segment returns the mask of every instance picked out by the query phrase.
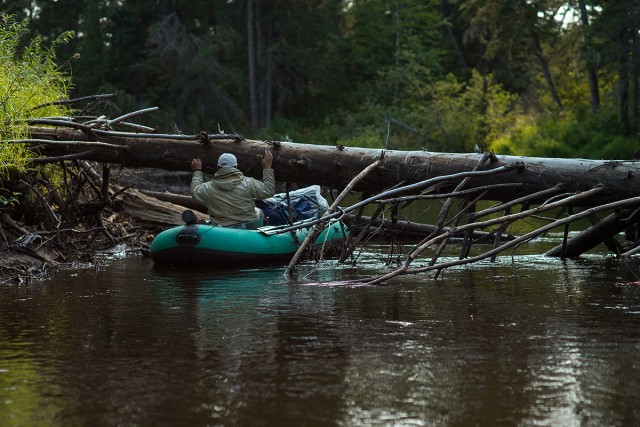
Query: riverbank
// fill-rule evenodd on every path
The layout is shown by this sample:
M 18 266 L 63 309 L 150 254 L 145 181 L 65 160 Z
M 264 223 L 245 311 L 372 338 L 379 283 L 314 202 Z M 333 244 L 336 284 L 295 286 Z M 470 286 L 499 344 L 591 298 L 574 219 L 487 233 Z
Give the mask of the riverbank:
M 21 176 L 22 185 L 15 190 L 20 194 L 19 203 L 0 212 L 0 285 L 10 283 L 28 283 L 50 277 L 61 269 L 80 266 L 90 267 L 99 266 L 101 257 L 104 253 L 125 251 L 145 254 L 154 236 L 162 230 L 182 223 L 181 215 L 185 207 L 146 195 L 143 191 L 163 192 L 169 190 L 187 195 L 190 174 L 162 172 L 150 169 L 121 169 L 115 172 L 100 165 L 90 165 L 84 161 L 74 166 L 65 166 L 62 183 L 54 184 L 60 180 L 45 175 L 44 169 Z M 203 219 L 204 215 L 197 212 L 198 219 Z
M 154 231 L 137 222 L 125 213 L 112 215 L 109 222 L 104 221 L 103 226 L 90 228 L 82 226 L 51 231 L 44 231 L 15 220 L 6 214 L 2 214 L 0 220 L 0 232 L 2 239 L 0 246 L 0 285 L 9 284 L 28 284 L 50 277 L 60 270 L 72 268 L 91 268 L 100 266 L 100 256 L 115 251 L 145 254 L 154 235 Z

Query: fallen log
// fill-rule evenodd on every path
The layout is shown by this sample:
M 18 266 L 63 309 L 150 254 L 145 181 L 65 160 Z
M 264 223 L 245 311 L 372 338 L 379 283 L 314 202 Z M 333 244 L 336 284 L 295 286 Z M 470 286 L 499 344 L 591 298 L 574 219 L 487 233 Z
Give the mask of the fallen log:
M 559 245 L 545 253 L 546 256 L 568 258 L 572 258 L 580 256 L 608 239 L 612 239 L 616 235 L 624 230 L 632 223 L 637 220 L 637 211 L 630 209 L 622 209 L 613 213 L 606 218 L 598 222 L 591 227 L 581 232 L 577 235 L 570 239 L 565 243 Z
M 192 196 L 182 195 L 177 194 L 165 191 L 164 192 L 160 192 L 145 190 L 139 190 L 142 194 L 153 197 L 159 200 L 181 206 L 185 208 L 197 211 L 204 214 L 207 214 L 207 210 L 205 206 L 201 203 L 195 200 Z
M 366 226 L 370 223 L 375 230 L 376 237 L 385 238 L 392 236 L 396 239 L 410 239 L 421 238 L 434 232 L 438 232 L 438 227 L 434 225 L 411 222 L 407 220 L 402 220 L 394 221 L 390 219 L 373 218 L 366 216 L 362 216 L 358 218 L 354 215 L 344 215 L 343 220 L 350 228 L 354 234 L 358 233 Z M 194 200 L 191 196 L 181 195 L 169 192 L 160 192 L 145 190 L 139 190 L 142 194 L 156 198 L 156 199 L 206 214 L 206 208 L 200 203 Z M 472 235 L 473 241 L 489 243 L 493 241 L 494 236 L 492 233 L 475 230 Z M 511 235 L 501 237 L 504 239 L 509 240 L 515 238 Z M 440 232 L 444 233 L 450 229 L 445 226 Z
M 316 184 L 342 191 L 341 196 L 351 190 L 363 192 L 363 200 L 351 206 L 336 208 L 307 226 L 340 218 L 348 221 L 347 213 L 357 211 L 357 218 L 361 217 L 364 206 L 377 204 L 375 217 L 389 210 L 394 221 L 376 218 L 365 226 L 364 231 L 352 239 L 344 253 L 348 256 L 363 239 L 367 230 L 387 228 L 392 233 L 391 242 L 400 237 L 403 224 L 398 225 L 398 210 L 415 200 L 444 199 L 435 225 L 406 225 L 417 233 L 412 236 L 421 241 L 408 253 L 403 266 L 394 272 L 380 276 L 369 283 L 380 283 L 401 274 L 432 271 L 438 275 L 449 266 L 466 264 L 490 257 L 493 261 L 501 251 L 510 250 L 555 227 L 564 227 L 566 238 L 561 248 L 547 254 L 553 256 L 578 256 L 603 241 L 617 255 L 622 251 L 613 238 L 622 229 L 638 224 L 635 216 L 613 216 L 573 239 L 568 239 L 570 224 L 584 217 L 594 218 L 597 213 L 626 210 L 636 212 L 640 203 L 636 189 L 640 175 L 640 163 L 633 161 L 602 161 L 579 159 L 553 159 L 500 156 L 490 153 L 435 153 L 423 151 L 390 151 L 375 149 L 324 146 L 289 142 L 247 140 L 238 135 L 200 133 L 196 135 L 167 135 L 113 131 L 110 126 L 119 120 L 106 120 L 101 116 L 98 122 L 71 123 L 57 118 L 44 118 L 31 121 L 30 140 L 20 140 L 13 143 L 31 144 L 30 149 L 45 157 L 34 162 L 62 161 L 71 158 L 96 161 L 104 165 L 119 164 L 125 167 L 162 169 L 181 176 L 180 182 L 189 179 L 191 159 L 203 159 L 205 173 L 214 174 L 219 154 L 230 152 L 238 158 L 240 168 L 247 176 L 262 177 L 260 159 L 267 147 L 275 154 L 273 163 L 279 183 Z M 185 206 L 198 211 L 188 196 L 175 197 L 168 194 L 145 194 L 174 202 L 165 213 L 153 214 L 153 218 L 144 216 L 157 209 L 157 202 L 142 199 L 142 192 L 120 190 L 127 211 L 147 226 L 159 226 L 179 223 L 178 215 Z M 531 217 L 554 208 L 554 216 L 570 215 L 518 237 L 504 238 L 513 222 Z M 439 259 L 453 236 L 463 238 L 458 262 Z M 479 255 L 470 256 L 470 246 L 488 235 L 494 240 L 492 249 L 482 248 Z M 427 249 L 433 251 L 428 267 L 410 268 L 411 263 Z M 501 203 L 480 209 L 478 203 L 483 200 L 494 200 Z M 294 256 L 285 273 L 290 274 L 297 261 Z M 287 233 L 300 225 L 292 225 L 278 230 Z M 573 214 L 574 210 L 587 209 L 589 214 Z M 105 185 L 97 193 L 106 194 Z
M 116 197 L 116 203 L 140 224 L 148 228 L 152 228 L 161 229 L 183 224 L 182 215 L 184 207 L 170 202 L 159 200 L 154 197 L 146 195 L 139 191 L 131 188 Z M 206 220 L 208 216 L 196 211 L 196 217 L 198 221 Z
M 584 211 L 555 221 L 516 238 L 482 254 L 453 261 L 447 261 L 437 264 L 430 263 L 427 266 L 410 269 L 411 264 L 419 254 L 432 244 L 442 239 L 446 238 L 454 231 L 460 231 L 469 228 L 483 227 L 489 224 L 504 221 L 504 218 L 497 219 L 486 221 L 482 224 L 469 224 L 462 226 L 457 230 L 452 230 L 434 238 L 429 241 L 425 242 L 413 251 L 401 267 L 392 272 L 381 275 L 373 279 L 362 280 L 369 285 L 383 283 L 394 277 L 399 275 L 421 273 L 429 271 L 441 271 L 449 267 L 473 263 L 490 257 L 498 253 L 517 246 L 527 242 L 533 238 L 560 226 L 591 216 L 600 212 L 604 212 L 616 209 L 640 205 L 640 196 L 588 209 Z M 523 216 L 527 215 L 526 213 L 512 214 L 512 216 Z M 548 209 L 548 207 L 541 207 L 535 209 Z M 596 191 L 600 189 L 595 189 L 591 191 Z
M 440 228 L 434 225 L 417 223 L 406 220 L 399 220 L 395 222 L 391 219 L 373 218 L 366 216 L 361 216 L 358 220 L 355 215 L 345 215 L 342 220 L 347 224 L 354 234 L 359 233 L 361 229 L 371 223 L 372 228 L 379 230 L 379 234 L 382 239 L 391 236 L 396 239 L 410 239 L 421 238 L 432 233 L 441 234 L 451 231 L 449 227 Z M 487 232 L 474 230 L 471 237 L 477 242 L 489 243 L 493 243 L 494 234 Z M 511 240 L 514 238 L 511 234 L 507 236 L 502 236 L 502 240 Z M 462 231 L 459 235 L 452 234 L 453 237 L 464 238 Z
M 86 129 L 80 130 L 63 127 L 30 127 L 30 138 L 60 141 L 87 141 L 124 146 L 127 150 L 93 145 L 90 152 L 81 144 L 44 144 L 41 153 L 47 156 L 58 156 L 86 152 L 86 160 L 119 164 L 131 167 L 149 167 L 175 171 L 189 171 L 191 159 L 197 157 L 203 159 L 205 172 L 214 172 L 217 158 L 223 152 L 233 153 L 238 159 L 240 167 L 246 175 L 261 177 L 260 157 L 266 147 L 274 152 L 273 163 L 277 181 L 294 182 L 304 185 L 318 184 L 333 188 L 342 188 L 364 168 L 379 158 L 382 150 L 365 148 L 337 147 L 286 142 L 257 141 L 224 135 L 220 138 L 202 133 L 194 136 L 176 135 L 137 134 Z M 509 173 L 470 179 L 468 186 L 520 183 L 520 187 L 488 190 L 484 198 L 490 200 L 505 201 L 535 193 L 560 185 L 565 192 L 572 193 L 585 191 L 596 186 L 602 186 L 607 190 L 596 198 L 587 198 L 576 201 L 583 208 L 635 197 L 640 179 L 640 164 L 636 161 L 603 161 L 580 159 L 563 159 L 533 158 L 495 155 L 483 169 L 489 170 L 503 166 L 511 168 Z M 402 182 L 410 184 L 438 176 L 473 170 L 482 155 L 475 153 L 437 153 L 422 151 L 385 151 L 383 163 L 372 173 L 354 186 L 354 190 L 375 193 Z M 451 181 L 438 190 L 449 193 L 459 182 Z

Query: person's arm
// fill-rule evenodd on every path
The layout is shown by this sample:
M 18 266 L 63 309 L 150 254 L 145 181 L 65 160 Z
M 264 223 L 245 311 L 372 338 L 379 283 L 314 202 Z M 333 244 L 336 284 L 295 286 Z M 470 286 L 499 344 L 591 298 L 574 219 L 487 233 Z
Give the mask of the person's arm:
M 264 170 L 265 169 L 271 169 L 272 167 L 273 155 L 271 151 L 267 149 L 266 151 L 265 149 L 265 153 L 261 160 L 261 164 Z
M 275 174 L 272 168 L 273 155 L 270 150 L 265 150 L 265 153 L 261 160 L 261 164 L 263 168 L 263 177 L 262 182 L 258 180 L 252 180 L 252 184 L 250 188 L 250 194 L 257 199 L 263 199 L 271 197 L 275 194 Z
M 257 193 L 253 195 L 255 199 L 263 199 L 268 198 L 274 196 L 275 192 L 275 174 L 273 169 L 269 168 L 263 168 L 263 177 L 262 182 L 256 180 L 257 186 Z
M 191 165 L 192 170 L 193 174 L 191 182 L 191 193 L 193 198 L 203 203 L 204 197 L 203 193 L 205 189 L 203 185 L 204 181 L 204 177 L 202 171 L 202 161 L 197 158 L 192 160 Z

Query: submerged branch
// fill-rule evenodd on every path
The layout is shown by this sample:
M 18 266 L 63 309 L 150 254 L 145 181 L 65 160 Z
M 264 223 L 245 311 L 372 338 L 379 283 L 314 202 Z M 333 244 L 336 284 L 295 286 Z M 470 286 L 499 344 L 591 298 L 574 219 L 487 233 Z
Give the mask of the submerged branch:
M 473 177 L 479 177 L 498 174 L 512 170 L 517 166 L 502 166 L 491 170 L 483 171 L 476 171 L 462 172 L 451 175 L 440 176 L 432 178 L 413 184 L 397 188 L 383 192 L 375 196 L 369 197 L 346 208 L 342 208 L 338 211 L 327 212 L 321 218 L 314 220 L 304 222 L 294 226 L 278 228 L 276 233 L 279 234 L 302 228 L 306 228 L 322 222 L 338 218 L 348 213 L 387 197 L 404 192 L 420 189 L 436 183 L 453 180 L 458 178 Z
M 534 201 L 548 196 L 552 196 L 563 190 L 563 186 L 559 184 L 554 187 L 535 193 L 519 198 L 513 200 L 509 202 L 503 203 L 477 212 L 470 215 L 470 218 L 473 219 L 488 215 L 494 213 L 502 211 L 517 205 Z
M 505 183 L 503 184 L 494 184 L 475 187 L 465 190 L 457 191 L 453 191 L 449 193 L 428 194 L 424 194 L 409 196 L 402 196 L 390 199 L 383 199 L 377 200 L 377 203 L 386 204 L 406 202 L 420 200 L 428 200 L 466 196 L 479 192 L 483 192 L 489 190 L 510 189 L 521 188 L 523 183 Z
M 366 168 L 353 178 L 331 205 L 327 211 L 327 216 L 333 214 L 334 212 L 345 197 L 350 193 L 354 186 L 368 174 L 382 163 L 384 152 L 382 152 L 380 158 Z M 301 257 L 306 247 L 313 241 L 323 228 L 322 225 L 327 221 L 319 221 L 308 234 L 292 258 L 287 267 L 284 274 L 290 276 L 294 267 Z
M 513 221 L 530 216 L 532 214 L 568 205 L 580 199 L 593 197 L 605 191 L 603 187 L 598 187 L 591 190 L 542 206 L 517 213 L 496 218 L 480 222 L 469 223 L 432 238 L 422 243 L 409 254 L 407 259 L 402 267 L 390 273 L 381 276 L 368 283 L 380 283 L 402 274 L 406 274 L 412 261 L 416 259 L 420 254 L 430 246 L 439 242 L 451 236 L 454 232 L 459 233 L 466 230 L 475 228 L 482 229 L 495 225 Z M 594 209 L 605 210 L 617 206 L 616 203 L 621 203 L 620 201 L 605 205 L 605 209 L 594 208 Z M 545 230 L 555 228 L 558 221 L 556 221 L 543 227 Z M 447 267 L 441 264 L 430 266 L 430 270 L 439 268 L 446 268 Z M 635 200 L 640 201 L 640 198 L 625 199 L 623 206 L 630 204 L 629 200 Z M 488 252 L 492 253 L 497 250 L 499 253 L 505 245 Z M 535 234 L 536 236 L 543 233 Z M 513 241 L 520 239 L 521 238 L 517 238 Z
M 640 205 L 640 197 L 636 197 L 629 199 L 623 200 L 595 207 L 556 221 L 525 234 L 482 254 L 464 259 L 451 261 L 436 265 L 430 265 L 425 267 L 421 267 L 411 270 L 405 269 L 402 274 L 412 274 L 436 270 L 440 270 L 454 266 L 467 264 L 486 259 L 507 249 L 518 246 L 550 230 L 572 222 L 578 221 L 596 213 L 627 206 Z M 366 282 L 368 284 L 377 284 L 385 281 L 398 275 L 393 272 Z

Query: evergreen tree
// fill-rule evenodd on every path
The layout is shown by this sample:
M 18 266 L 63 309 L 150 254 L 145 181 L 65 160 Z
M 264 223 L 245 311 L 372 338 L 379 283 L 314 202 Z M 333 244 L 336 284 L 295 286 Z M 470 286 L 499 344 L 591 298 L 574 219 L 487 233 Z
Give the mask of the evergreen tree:
M 492 73 L 507 89 L 517 93 L 522 93 L 531 89 L 536 84 L 536 75 L 542 73 L 548 91 L 557 107 L 562 109 L 562 102 L 558 94 L 549 62 L 549 54 L 545 51 L 545 47 L 554 45 L 559 35 L 559 25 L 555 18 L 557 12 L 564 2 L 556 0 L 531 1 L 519 0 L 467 0 L 459 2 L 462 14 L 468 21 L 468 29 L 464 35 L 464 39 L 469 45 L 470 51 L 481 52 L 481 56 L 472 61 L 483 74 Z
M 617 77 L 617 101 L 621 132 L 625 134 L 630 133 L 630 110 L 637 111 L 637 105 L 630 106 L 630 92 L 633 87 L 637 92 L 638 82 L 638 75 L 637 71 L 639 59 L 637 55 L 638 45 L 637 35 L 640 28 L 640 0 L 598 0 L 591 2 L 591 8 L 594 12 L 593 30 L 599 52 L 603 59 L 603 66 L 610 68 Z M 637 96 L 635 92 L 631 98 L 637 103 Z

